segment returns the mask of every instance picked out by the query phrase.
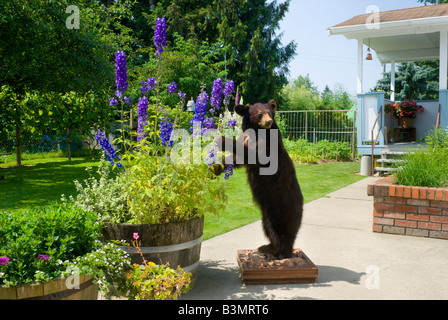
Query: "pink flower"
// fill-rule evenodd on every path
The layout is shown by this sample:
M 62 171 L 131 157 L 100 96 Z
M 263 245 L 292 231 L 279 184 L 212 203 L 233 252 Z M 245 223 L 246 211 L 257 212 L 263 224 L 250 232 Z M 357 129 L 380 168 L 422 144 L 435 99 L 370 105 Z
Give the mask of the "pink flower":
M 40 254 L 38 256 L 39 259 L 44 260 L 48 260 L 50 257 L 48 255 Z
M 139 237 L 139 236 L 137 232 L 136 232 L 134 234 L 133 232 L 133 237 L 136 241 Z
M 0 257 L 0 265 L 8 265 L 8 264 L 10 260 L 11 259 L 7 256 L 4 256 Z

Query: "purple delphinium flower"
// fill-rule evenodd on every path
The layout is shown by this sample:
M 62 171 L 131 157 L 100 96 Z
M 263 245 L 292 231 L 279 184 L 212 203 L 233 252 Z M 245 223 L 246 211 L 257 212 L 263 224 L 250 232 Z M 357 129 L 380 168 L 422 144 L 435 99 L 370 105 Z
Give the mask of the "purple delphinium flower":
M 50 257 L 47 255 L 43 254 L 39 254 L 38 257 L 39 259 L 44 260 L 48 260 Z
M 206 158 L 206 162 L 209 167 L 217 161 L 216 156 L 217 152 L 217 148 L 215 144 L 213 147 L 213 148 L 210 149 L 208 153 L 208 157 Z
M 122 167 L 122 164 L 118 161 L 121 160 L 121 157 L 116 154 L 116 152 L 111 144 L 107 138 L 106 139 L 105 133 L 98 129 L 97 133 L 95 135 L 96 138 L 103 150 L 108 161 L 113 165 L 116 160 L 117 162 L 117 167 Z
M 113 98 L 109 98 L 109 104 L 110 106 L 114 106 L 118 103 L 117 99 Z
M 126 57 L 124 52 L 120 50 L 116 52 L 115 64 L 116 63 L 115 67 L 116 77 L 116 83 L 117 91 L 121 92 L 116 95 L 118 96 L 124 92 L 125 92 L 128 86 L 127 72 L 126 61 Z
M 147 82 L 149 87 L 149 90 L 153 89 L 156 85 L 156 78 L 154 77 L 150 77 Z
M 195 114 L 192 119 L 190 123 L 193 127 L 190 128 L 191 132 L 193 132 L 195 124 L 196 125 L 202 126 L 205 117 L 207 104 L 209 99 L 208 94 L 204 91 L 202 91 L 199 95 L 196 101 L 195 108 Z
M 236 120 L 234 119 L 232 119 L 228 121 L 227 126 L 230 127 L 235 127 L 236 125 Z
M 173 128 L 173 123 L 171 123 L 171 120 L 169 116 L 165 111 L 162 117 L 162 118 L 160 126 L 161 133 L 160 134 L 161 139 L 161 143 L 164 147 L 165 146 L 169 145 L 171 148 L 172 144 L 172 141 L 169 141 Z
M 232 164 L 228 164 L 227 166 L 226 164 L 224 171 L 223 171 L 225 174 L 225 180 L 227 180 L 233 175 L 233 171 L 234 165 Z
M 130 105 L 132 105 L 132 98 L 130 97 L 124 97 L 124 102 Z
M 159 16 L 156 20 L 156 24 L 154 38 L 154 44 L 156 48 L 156 55 L 160 57 L 162 57 L 161 56 L 163 52 L 163 47 L 165 47 L 167 38 L 166 33 L 166 23 L 165 18 L 160 18 Z
M 4 256 L 0 257 L 0 265 L 8 265 L 8 264 L 10 260 L 11 259 L 7 256 Z
M 148 112 L 147 113 L 148 107 L 148 101 L 147 97 L 141 97 L 140 99 L 139 97 L 138 108 L 138 127 L 137 131 L 138 131 L 137 137 L 137 141 L 139 141 L 143 139 L 146 135 L 144 131 L 144 129 L 147 124 L 147 120 Z
M 203 125 L 205 130 L 210 129 L 212 129 L 214 126 L 214 121 L 212 117 L 208 118 L 205 118 L 203 121 Z
M 146 94 L 147 92 L 155 87 L 156 83 L 156 79 L 155 77 L 151 77 L 146 81 L 148 82 L 142 81 L 141 82 L 142 88 L 140 90 L 142 95 Z
M 168 87 L 168 90 L 169 94 L 173 94 L 174 93 L 177 91 L 177 85 L 173 80 L 173 83 L 172 81 Z
M 219 78 L 214 81 L 212 89 L 212 96 L 210 100 L 211 105 L 218 110 L 219 110 L 221 101 L 222 91 L 222 82 L 221 78 Z
M 194 120 L 202 122 L 204 119 L 206 112 L 207 105 L 209 98 L 208 94 L 204 91 L 203 91 L 198 97 L 196 101 L 195 108 L 195 115 L 196 119 Z
M 229 103 L 230 102 L 231 94 L 233 93 L 234 89 L 234 83 L 232 80 L 228 80 L 225 85 L 224 92 L 224 103 L 227 107 Z

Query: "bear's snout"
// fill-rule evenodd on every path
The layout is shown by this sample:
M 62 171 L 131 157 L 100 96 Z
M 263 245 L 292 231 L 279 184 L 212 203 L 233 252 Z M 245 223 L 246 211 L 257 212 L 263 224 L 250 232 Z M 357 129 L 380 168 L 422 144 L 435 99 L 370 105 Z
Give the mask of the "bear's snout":
M 266 115 L 262 118 L 262 119 L 259 124 L 260 126 L 261 127 L 265 129 L 270 129 L 273 123 L 273 119 L 270 117 Z

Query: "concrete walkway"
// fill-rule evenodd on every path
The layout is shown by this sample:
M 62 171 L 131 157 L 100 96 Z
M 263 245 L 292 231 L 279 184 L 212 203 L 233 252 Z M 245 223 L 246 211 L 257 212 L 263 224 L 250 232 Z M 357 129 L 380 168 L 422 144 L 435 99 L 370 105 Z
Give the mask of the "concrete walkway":
M 196 299 L 258 299 L 406 299 L 448 299 L 448 241 L 434 239 L 372 233 L 372 198 L 367 196 L 367 186 L 378 178 L 367 178 L 305 205 L 304 210 L 304 218 L 295 247 L 303 250 L 319 269 L 319 278 L 312 284 L 270 285 L 243 285 L 239 273 L 236 260 L 237 249 L 254 249 L 266 242 L 260 221 L 203 242 L 197 284 L 190 292 L 182 296 L 181 300 Z

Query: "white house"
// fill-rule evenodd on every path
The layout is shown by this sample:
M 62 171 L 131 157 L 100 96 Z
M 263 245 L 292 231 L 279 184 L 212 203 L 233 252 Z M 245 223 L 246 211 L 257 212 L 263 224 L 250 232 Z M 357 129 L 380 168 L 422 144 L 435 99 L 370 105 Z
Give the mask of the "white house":
M 378 155 L 384 150 L 399 145 L 391 142 L 390 129 L 401 130 L 398 126 L 397 120 L 384 112 L 385 98 L 383 92 L 366 92 L 363 83 L 363 62 L 366 58 L 369 49 L 375 52 L 382 65 L 390 64 L 391 70 L 391 90 L 395 89 L 395 63 L 411 61 L 440 60 L 439 89 L 439 101 L 418 101 L 425 109 L 425 113 L 420 113 L 414 121 L 415 134 L 417 139 L 425 137 L 428 131 L 437 125 L 443 128 L 448 128 L 448 89 L 447 85 L 448 73 L 448 4 L 440 4 L 382 12 L 376 12 L 359 15 L 327 29 L 329 35 L 343 35 L 348 39 L 356 40 L 358 44 L 357 60 L 358 130 L 357 146 L 359 155 Z M 391 91 L 391 100 L 394 101 L 394 93 Z

